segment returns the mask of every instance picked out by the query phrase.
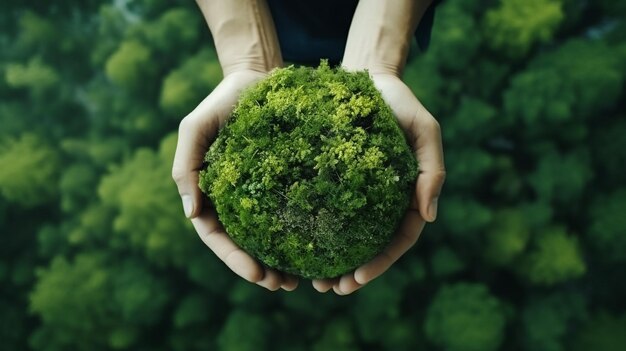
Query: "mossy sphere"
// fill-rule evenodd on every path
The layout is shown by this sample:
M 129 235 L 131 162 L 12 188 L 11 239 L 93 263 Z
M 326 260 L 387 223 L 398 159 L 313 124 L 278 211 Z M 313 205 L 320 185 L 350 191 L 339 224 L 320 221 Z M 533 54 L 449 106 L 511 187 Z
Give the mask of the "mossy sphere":
M 271 268 L 308 278 L 330 278 L 346 273 L 365 263 L 381 252 L 390 241 L 408 207 L 417 172 L 417 163 L 395 118 L 366 72 L 353 73 L 331 68 L 323 61 L 319 68 L 291 67 L 274 70 L 268 77 L 243 93 L 229 120 L 209 149 L 205 157 L 206 167 L 200 174 L 200 188 L 211 200 L 226 231 L 235 242 L 252 256 Z

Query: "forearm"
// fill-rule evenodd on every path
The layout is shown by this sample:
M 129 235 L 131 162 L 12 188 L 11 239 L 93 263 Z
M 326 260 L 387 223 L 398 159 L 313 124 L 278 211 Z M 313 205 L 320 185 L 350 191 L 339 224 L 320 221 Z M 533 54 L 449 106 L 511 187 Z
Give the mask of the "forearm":
M 282 66 L 282 59 L 279 44 L 271 14 L 265 0 L 196 0 L 203 14 L 212 34 L 219 60 L 225 76 L 233 72 L 244 70 L 251 70 L 261 72 L 267 72 L 273 68 Z
M 412 37 L 420 20 L 430 4 L 433 0 L 360 0 L 352 21 L 342 62 L 342 66 L 349 70 L 359 70 L 368 69 L 372 74 L 381 73 L 399 76 L 404 68 Z

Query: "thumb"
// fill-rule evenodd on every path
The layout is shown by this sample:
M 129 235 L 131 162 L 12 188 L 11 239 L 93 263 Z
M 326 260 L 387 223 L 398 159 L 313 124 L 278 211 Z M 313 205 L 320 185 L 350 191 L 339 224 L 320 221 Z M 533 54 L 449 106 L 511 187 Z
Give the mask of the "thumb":
M 419 212 L 424 219 L 429 222 L 433 222 L 437 216 L 438 199 L 444 182 L 446 173 L 444 163 L 440 127 L 436 120 L 428 113 L 424 113 L 419 117 L 415 118 L 413 134 L 415 138 L 416 157 L 419 163 L 419 173 L 416 186 L 416 194 Z
M 208 147 L 208 141 L 204 132 L 200 132 L 203 130 L 196 120 L 187 116 L 180 122 L 177 145 L 172 170 L 172 176 L 177 186 L 181 198 L 185 216 L 189 218 L 195 218 L 200 214 L 202 207 L 202 194 L 198 186 L 199 174 L 204 158 L 204 154 Z

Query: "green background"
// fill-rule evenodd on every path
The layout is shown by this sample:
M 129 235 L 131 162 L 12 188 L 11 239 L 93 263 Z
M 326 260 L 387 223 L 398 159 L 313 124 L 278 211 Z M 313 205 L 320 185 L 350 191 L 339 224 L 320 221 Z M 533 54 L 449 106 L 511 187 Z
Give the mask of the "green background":
M 316 293 L 305 280 L 295 292 L 272 293 L 239 279 L 203 245 L 184 216 L 170 172 L 178 121 L 217 85 L 222 75 L 208 32 L 195 2 L 178 0 L 62 1 L 3 0 L 0 13 L 0 350 L 440 350 L 463 351 L 518 350 L 539 351 L 626 350 L 626 107 L 626 2 L 609 0 L 446 0 L 437 11 L 431 47 L 426 54 L 417 53 L 407 67 L 403 78 L 442 125 L 448 178 L 441 198 L 438 223 L 427 226 L 418 244 L 384 275 L 356 293 L 346 297 Z

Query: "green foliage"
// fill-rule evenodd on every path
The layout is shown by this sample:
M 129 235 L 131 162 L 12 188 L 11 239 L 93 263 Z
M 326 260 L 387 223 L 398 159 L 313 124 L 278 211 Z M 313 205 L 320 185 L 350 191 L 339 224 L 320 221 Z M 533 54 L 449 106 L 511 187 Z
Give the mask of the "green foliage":
M 173 317 L 174 325 L 178 328 L 184 328 L 199 323 L 205 322 L 209 319 L 211 306 L 205 297 L 198 294 L 194 294 L 186 297 L 181 301 Z
M 535 171 L 529 175 L 528 181 L 535 191 L 539 199 L 547 201 L 553 201 L 561 205 L 570 204 L 579 200 L 578 198 L 592 176 L 592 170 L 590 166 L 589 153 L 584 148 L 576 149 L 567 155 L 560 155 L 551 148 L 547 148 L 540 152 L 543 156 Z
M 620 95 L 620 87 L 624 79 L 624 75 L 619 66 L 618 60 L 609 47 L 602 42 L 576 39 L 567 42 L 556 49 L 539 55 L 530 62 L 528 69 L 513 77 L 510 88 L 504 93 L 506 111 L 510 115 L 521 119 L 527 126 L 539 122 L 543 122 L 550 126 L 549 131 L 568 134 L 566 129 L 556 128 L 570 121 L 596 117 L 593 112 L 600 112 L 612 106 Z
M 502 306 L 499 300 L 490 294 L 485 286 L 477 284 L 458 283 L 454 285 L 444 286 L 437 292 L 427 312 L 425 328 L 426 335 L 435 344 L 447 350 L 454 351 L 484 351 L 497 350 L 503 339 L 505 322 L 505 317 Z
M 355 351 L 359 350 L 355 343 L 355 336 L 353 330 L 353 328 L 348 320 L 344 319 L 342 320 L 337 320 L 327 323 L 323 334 L 318 342 L 314 344 L 312 350 L 317 351 L 333 350 L 342 351 Z
M 234 310 L 228 317 L 223 327 L 222 331 L 218 340 L 218 344 L 221 350 L 226 351 L 261 351 L 268 350 L 269 338 L 268 340 L 269 327 L 262 316 L 250 313 L 240 310 Z
M 177 116 L 183 115 L 189 112 L 218 84 L 222 77 L 221 68 L 216 59 L 215 52 L 208 50 L 203 50 L 198 53 L 184 62 L 182 66 L 172 71 L 165 77 L 162 88 L 159 103 L 161 107 L 166 113 Z
M 62 257 L 55 258 L 49 267 L 38 272 L 39 280 L 31 295 L 31 309 L 40 315 L 43 323 L 47 328 L 36 333 L 32 340 L 32 346 L 36 348 L 91 350 L 108 348 L 115 349 L 125 348 L 136 342 L 140 336 L 140 327 L 156 324 L 161 311 L 169 297 L 166 286 L 139 262 L 129 259 L 119 262 L 113 262 L 102 254 L 94 253 L 83 253 L 70 262 Z M 65 318 L 68 314 L 74 318 Z M 81 335 L 81 339 L 74 336 Z
M 430 47 L 408 61 L 402 78 L 441 125 L 448 176 L 440 200 L 439 219 L 426 227 L 417 244 L 380 277 L 351 296 L 317 293 L 304 281 L 296 291 L 270 293 L 235 276 L 199 239 L 184 215 L 170 173 L 178 121 L 211 92 L 221 78 L 217 57 L 200 11 L 192 0 L 66 1 L 7 1 L 1 2 L 0 23 L 0 350 L 137 350 L 164 351 L 259 350 L 294 351 L 323 350 L 439 350 L 614 351 L 626 349 L 625 215 L 626 112 L 626 2 L 610 0 L 447 0 L 438 5 Z M 305 188 L 297 187 L 299 206 L 306 206 Z
M 496 124 L 497 111 L 491 106 L 485 102 L 475 98 L 463 97 L 459 107 L 455 115 L 450 118 L 451 122 L 450 127 L 442 131 L 443 137 L 447 142 L 457 144 L 475 144 L 484 141 L 492 132 L 494 124 Z
M 498 211 L 488 231 L 485 233 L 486 245 L 484 252 L 485 258 L 490 262 L 496 265 L 507 265 L 514 261 L 526 248 L 529 240 L 530 234 L 528 226 L 525 221 L 524 213 L 520 211 L 510 209 Z
M 568 326 L 580 321 L 587 317 L 585 311 L 584 300 L 579 294 L 563 293 L 565 294 L 551 295 L 544 297 L 531 299 L 522 312 L 523 330 L 525 337 L 525 349 L 536 351 L 557 351 L 566 350 L 564 343 L 566 341 L 564 338 L 568 330 Z
M 593 150 L 596 156 L 592 161 L 598 177 L 609 189 L 619 187 L 623 182 L 623 165 L 626 164 L 626 149 L 623 143 L 623 136 L 626 135 L 626 118 L 623 116 L 612 116 L 611 120 L 605 128 L 598 128 L 592 136 L 593 146 Z
M 586 271 L 586 265 L 581 253 L 577 238 L 567 234 L 564 228 L 557 227 L 543 229 L 534 239 L 533 247 L 522 260 L 520 268 L 521 273 L 532 283 L 542 285 L 551 285 L 582 276 Z
M 67 212 L 72 212 L 82 210 L 85 203 L 89 203 L 89 201 L 93 195 L 92 190 L 96 185 L 98 179 L 94 169 L 89 164 L 76 164 L 68 167 L 62 175 L 59 181 L 59 190 L 62 196 L 61 203 L 61 209 Z
M 0 164 L 4 166 L 0 168 L 0 194 L 7 200 L 28 207 L 34 206 L 48 201 L 56 195 L 57 189 L 56 182 L 59 170 L 59 154 L 36 135 L 30 134 L 24 134 L 18 139 L 5 140 L 0 146 Z
M 461 271 L 465 268 L 465 264 L 458 256 L 454 251 L 447 247 L 441 247 L 435 251 L 431 259 L 431 264 L 433 275 L 439 277 L 443 277 L 454 274 Z
M 191 9 L 182 7 L 180 8 L 173 8 L 166 11 L 158 18 L 154 21 L 135 28 L 136 33 L 130 34 L 141 37 L 153 47 L 166 53 L 188 47 L 195 43 L 199 35 L 198 26 L 200 22 L 198 17 Z
M 562 7 L 562 0 L 500 0 L 499 6 L 488 11 L 484 19 L 485 31 L 489 32 L 489 42 L 494 48 L 498 49 L 511 56 L 518 57 L 523 55 L 536 43 L 546 42 L 551 39 L 560 22 L 564 19 Z
M 39 58 L 33 58 L 26 65 L 18 64 L 11 64 L 6 67 L 5 78 L 7 83 L 10 87 L 21 88 L 27 88 L 35 94 L 39 94 L 44 91 L 55 87 L 59 80 L 59 76 L 55 70 L 49 66 L 44 64 Z
M 18 24 L 19 32 L 17 39 L 17 49 L 26 51 L 31 50 L 38 51 L 42 45 L 43 46 L 53 45 L 58 39 L 59 33 L 54 22 L 32 11 L 26 11 L 20 16 Z
M 157 263 L 163 264 L 167 261 L 181 266 L 192 249 L 193 243 L 189 241 L 179 240 L 179 228 L 189 227 L 188 223 L 180 216 L 180 209 L 170 205 L 179 201 L 178 194 L 175 187 L 170 180 L 170 166 L 175 146 L 175 135 L 171 135 L 163 140 L 159 153 L 146 149 L 139 149 L 132 158 L 117 168 L 112 169 L 110 174 L 103 176 L 98 191 L 103 204 L 112 208 L 117 212 L 113 224 L 113 233 L 120 236 L 118 245 L 135 247 L 144 251 L 147 257 Z
M 445 205 L 441 209 L 441 216 L 443 225 L 445 225 L 449 234 L 460 239 L 465 238 L 473 237 L 486 228 L 491 221 L 493 216 L 492 210 L 471 199 L 462 199 L 457 197 L 449 196 Z
M 270 76 L 242 95 L 228 123 L 206 154 L 207 169 L 200 173 L 200 187 L 210 197 L 225 228 L 234 241 L 268 266 L 310 278 L 325 278 L 338 276 L 370 260 L 388 243 L 408 205 L 417 170 L 417 165 L 403 134 L 366 72 L 349 73 L 340 69 L 331 69 L 323 62 L 317 69 L 292 67 L 275 70 Z
M 588 321 L 584 328 L 577 334 L 572 343 L 572 350 L 577 351 L 590 350 L 590 349 L 606 351 L 621 351 L 626 343 L 626 335 L 624 331 L 626 328 L 626 315 L 617 316 L 613 316 L 604 312 L 599 314 Z
M 371 288 L 363 291 L 356 297 L 355 308 L 356 313 L 355 318 L 357 329 L 361 336 L 362 340 L 372 343 L 376 341 L 390 345 L 405 343 L 404 347 L 412 345 L 412 336 L 408 336 L 408 340 L 399 330 L 400 335 L 396 334 L 396 328 L 404 329 L 405 325 L 401 319 L 403 310 L 401 310 L 403 294 L 403 290 L 410 281 L 410 277 L 404 272 L 390 272 L 390 274 L 382 277 L 372 283 Z
M 626 262 L 626 218 L 623 214 L 626 207 L 626 189 L 622 188 L 609 195 L 600 196 L 593 204 L 591 208 L 591 216 L 592 222 L 589 229 L 587 238 L 590 246 L 597 250 L 598 256 L 602 260 L 617 262 Z
M 149 76 L 154 66 L 150 63 L 154 59 L 150 48 L 137 41 L 127 41 L 122 43 L 118 48 L 109 58 L 106 63 L 106 74 L 112 81 L 122 87 L 133 89 L 137 89 L 143 84 L 145 84 L 145 78 Z
M 438 65 L 444 69 L 453 70 L 462 70 L 468 65 L 476 52 L 479 48 L 480 40 L 480 35 L 475 18 L 474 18 L 465 10 L 455 6 L 449 6 L 439 10 L 437 21 L 438 21 L 438 30 L 433 33 L 432 42 L 432 47 L 428 50 L 438 57 Z

